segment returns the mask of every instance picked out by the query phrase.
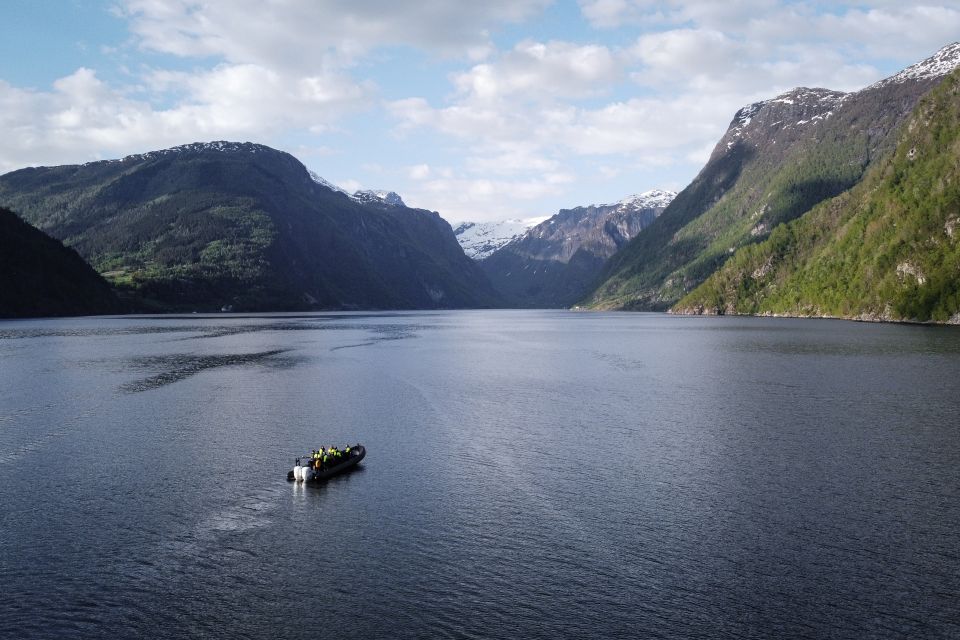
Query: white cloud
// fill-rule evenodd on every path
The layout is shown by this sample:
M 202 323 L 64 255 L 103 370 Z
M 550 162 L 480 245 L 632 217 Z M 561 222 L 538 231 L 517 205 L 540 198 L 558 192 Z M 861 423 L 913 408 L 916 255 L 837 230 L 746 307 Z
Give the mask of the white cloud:
M 354 179 L 349 179 L 342 181 L 338 184 L 341 188 L 349 193 L 353 193 L 364 188 L 363 184 L 359 181 Z
M 579 0 L 581 11 L 589 23 L 596 28 L 615 28 L 627 24 L 654 23 L 664 21 L 665 17 L 661 8 L 656 6 L 660 3 L 644 0 Z
M 273 68 L 296 69 L 302 72 L 327 64 L 345 64 L 377 48 L 404 45 L 474 58 L 483 55 L 490 45 L 489 30 L 499 25 L 521 21 L 542 10 L 550 0 L 489 0 L 473 3 L 449 2 L 434 0 L 412 3 L 389 0 L 236 0 L 200 3 L 193 0 L 121 0 L 122 14 L 130 20 L 132 31 L 139 37 L 141 46 L 156 51 L 190 57 L 221 56 L 230 62 L 264 64 Z
M 496 61 L 475 66 L 468 71 L 454 76 L 453 82 L 460 94 L 474 100 L 491 101 L 514 95 L 520 95 L 533 100 L 551 96 L 581 97 L 607 88 L 622 75 L 621 64 L 607 47 L 596 45 L 579 45 L 556 41 L 544 43 L 527 40 L 520 43 Z
M 105 84 L 94 70 L 83 68 L 60 80 L 48 91 L 27 90 L 0 83 L 6 137 L 0 156 L 0 170 L 43 162 L 58 163 L 80 161 L 211 138 L 252 138 L 269 143 L 273 135 L 296 130 L 318 135 L 331 130 L 344 112 L 354 113 L 374 105 L 375 86 L 351 76 L 360 57 L 383 47 L 405 45 L 477 61 L 491 52 L 490 28 L 525 19 L 541 10 L 550 0 L 492 0 L 484 3 L 464 4 L 431 0 L 414 5 L 376 0 L 232 0 L 228 2 L 197 2 L 193 0 L 119 0 L 114 13 L 128 22 L 134 45 L 141 49 L 199 60 L 199 66 L 189 71 L 173 71 L 163 68 L 141 69 L 128 86 Z
M 440 177 L 417 184 L 403 194 L 404 200 L 412 206 L 440 211 L 446 220 L 454 222 L 509 219 L 529 210 L 530 204 L 546 197 L 562 194 L 573 177 L 567 174 L 555 173 L 527 179 L 510 180 L 460 176 Z
M 408 167 L 408 175 L 411 180 L 424 180 L 431 176 L 431 170 L 428 164 L 424 163 Z
M 194 73 L 155 72 L 147 80 L 153 92 L 162 92 L 174 86 L 181 97 L 172 107 L 156 108 L 149 101 L 130 98 L 127 91 L 106 85 L 93 70 L 83 68 L 54 82 L 51 91 L 22 90 L 0 81 L 0 122 L 5 132 L 5 143 L 0 150 L 0 172 L 31 164 L 78 162 L 197 141 L 223 138 L 261 140 L 290 128 L 310 128 L 349 109 L 357 109 L 364 103 L 369 89 L 337 76 L 297 78 L 283 75 L 255 65 L 221 65 L 209 71 Z
M 711 97 L 721 94 L 739 94 L 742 102 L 771 96 L 798 86 L 817 86 L 845 90 L 861 88 L 876 79 L 878 74 L 874 67 L 860 63 L 852 63 L 844 53 L 835 49 L 791 44 L 777 44 L 753 38 L 739 39 L 712 29 L 691 29 L 683 28 L 640 36 L 630 51 L 640 67 L 630 75 L 638 84 L 664 91 L 695 92 Z

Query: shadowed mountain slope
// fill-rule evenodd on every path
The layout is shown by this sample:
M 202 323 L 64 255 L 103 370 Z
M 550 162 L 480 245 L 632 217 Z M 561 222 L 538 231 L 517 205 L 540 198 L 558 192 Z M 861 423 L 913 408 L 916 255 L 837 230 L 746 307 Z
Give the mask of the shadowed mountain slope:
M 0 207 L 0 317 L 31 317 L 120 313 L 123 307 L 108 285 L 76 252 L 31 226 L 9 210 Z

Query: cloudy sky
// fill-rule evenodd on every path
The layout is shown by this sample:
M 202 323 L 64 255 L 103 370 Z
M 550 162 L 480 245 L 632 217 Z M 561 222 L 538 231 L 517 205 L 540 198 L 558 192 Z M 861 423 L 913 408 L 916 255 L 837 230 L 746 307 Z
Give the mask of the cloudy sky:
M 644 0 L 417 0 L 4 0 L 0 7 L 0 173 L 30 165 L 78 163 L 204 140 L 251 140 L 289 151 L 326 179 L 348 188 L 387 188 L 400 192 L 408 204 L 438 211 L 450 222 L 550 215 L 562 207 L 610 201 L 655 187 L 681 189 L 696 174 L 739 107 L 801 85 L 854 91 L 926 57 L 960 37 L 960 1 L 787 2 L 782 0 L 659 2 Z

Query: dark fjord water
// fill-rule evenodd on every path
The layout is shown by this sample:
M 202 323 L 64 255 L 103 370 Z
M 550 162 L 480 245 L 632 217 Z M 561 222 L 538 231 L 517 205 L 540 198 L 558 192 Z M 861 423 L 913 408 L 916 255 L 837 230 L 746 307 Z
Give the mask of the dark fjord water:
M 960 330 L 814 321 L 545 312 L 463 312 L 357 315 L 84 319 L 0 323 L 0 638 L 157 637 L 795 638 L 960 637 Z M 361 470 L 316 488 L 284 481 L 294 455 L 325 444 L 358 442 L 369 448 Z

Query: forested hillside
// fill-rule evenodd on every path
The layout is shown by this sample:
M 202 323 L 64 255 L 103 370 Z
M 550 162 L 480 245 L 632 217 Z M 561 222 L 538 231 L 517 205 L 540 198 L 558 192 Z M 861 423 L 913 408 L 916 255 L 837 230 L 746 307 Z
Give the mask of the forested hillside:
M 796 221 L 777 228 L 766 242 L 740 250 L 724 267 L 676 305 L 674 311 L 681 313 L 726 313 L 848 317 L 865 319 L 960 322 L 960 71 L 952 73 L 918 105 L 901 131 L 896 151 L 872 169 L 863 182 L 850 191 L 823 204 Z
M 159 310 L 269 310 L 489 307 L 498 300 L 477 265 L 463 254 L 449 225 L 438 214 L 372 198 L 353 198 L 313 179 L 300 161 L 285 153 L 251 143 L 200 143 L 108 161 L 78 165 L 24 169 L 0 176 L 0 203 L 15 209 L 33 224 L 74 248 L 140 308 Z

